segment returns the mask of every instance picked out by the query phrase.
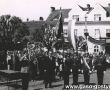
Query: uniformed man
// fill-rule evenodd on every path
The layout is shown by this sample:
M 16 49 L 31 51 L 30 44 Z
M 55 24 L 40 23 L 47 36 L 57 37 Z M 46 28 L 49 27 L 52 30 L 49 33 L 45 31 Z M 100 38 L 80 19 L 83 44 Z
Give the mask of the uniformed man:
M 73 85 L 78 85 L 78 70 L 80 69 L 81 63 L 80 57 L 79 57 L 77 52 L 75 52 L 73 57 L 71 57 L 72 61 L 71 59 L 72 63 L 70 64 L 72 64 L 72 68 L 73 80 Z
M 106 69 L 106 58 L 101 51 L 98 56 L 97 56 L 95 61 L 94 62 L 95 69 L 97 70 L 97 73 L 98 85 L 102 85 L 103 83 L 104 72 Z
M 28 90 L 29 78 L 29 60 L 27 54 L 25 53 L 23 57 L 21 57 L 20 63 L 22 76 L 22 90 Z
M 45 88 L 47 88 L 49 84 L 49 88 L 53 87 L 52 86 L 52 78 L 53 74 L 51 73 L 53 72 L 52 69 L 53 71 L 52 66 L 52 62 L 47 54 L 44 59 L 43 66 L 44 74 L 44 78 Z
M 89 85 L 90 77 L 90 73 L 89 72 L 91 68 L 90 67 L 89 62 L 90 64 L 89 53 L 85 53 L 83 56 L 82 60 L 83 62 L 83 67 L 82 65 L 84 78 L 84 83 L 85 85 Z
M 70 69 L 71 63 L 68 56 L 65 56 L 67 57 L 63 59 L 63 63 L 64 61 L 63 66 L 63 71 L 62 71 L 64 82 L 64 89 L 66 85 L 69 85 L 69 79 Z

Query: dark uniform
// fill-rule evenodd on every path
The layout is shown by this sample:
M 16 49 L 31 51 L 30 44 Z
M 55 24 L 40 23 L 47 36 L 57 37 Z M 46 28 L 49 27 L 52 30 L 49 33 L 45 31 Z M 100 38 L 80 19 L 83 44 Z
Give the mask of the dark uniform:
M 76 85 L 78 84 L 78 70 L 80 69 L 81 63 L 80 57 L 78 57 L 78 53 L 75 53 L 73 58 L 72 59 L 72 68 L 73 80 L 73 84 Z
M 44 77 L 45 88 L 47 88 L 47 87 L 49 83 L 49 87 L 51 87 L 53 75 L 52 71 L 53 73 L 52 69 L 53 71 L 52 66 L 52 62 L 48 56 L 45 56 L 45 59 L 43 63 Z
M 70 71 L 71 63 L 69 59 L 69 57 L 67 57 L 63 65 L 63 69 L 62 73 L 64 81 L 64 89 L 66 85 L 69 85 L 69 77 Z
M 22 79 L 22 90 L 28 90 L 29 78 L 29 61 L 27 60 L 23 60 L 19 63 L 21 64 L 21 69 L 22 77 L 21 75 Z
M 84 83 L 85 85 L 89 85 L 90 77 L 89 71 L 90 69 L 90 61 L 89 54 L 85 53 L 87 54 L 84 54 L 83 59 L 83 67 L 82 65 L 84 78 Z
M 98 57 L 97 55 L 97 57 L 94 63 L 95 67 L 95 68 L 97 71 L 97 73 L 98 85 L 102 85 L 103 83 L 104 72 L 106 69 L 106 58 L 101 52 Z
M 55 81 L 56 80 L 55 73 L 55 67 L 56 69 L 55 60 L 56 60 L 55 56 L 52 56 L 52 60 L 51 63 L 52 61 L 51 67 L 52 65 L 51 69 L 52 67 L 52 81 Z

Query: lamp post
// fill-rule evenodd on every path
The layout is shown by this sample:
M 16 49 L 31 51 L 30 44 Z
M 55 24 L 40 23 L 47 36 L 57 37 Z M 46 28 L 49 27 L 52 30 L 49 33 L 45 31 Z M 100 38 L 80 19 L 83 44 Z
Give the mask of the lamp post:
M 89 35 L 87 27 L 87 17 L 88 11 L 85 15 L 85 26 L 84 35 L 86 39 L 87 46 L 86 50 L 87 49 L 86 51 L 88 52 L 88 37 Z

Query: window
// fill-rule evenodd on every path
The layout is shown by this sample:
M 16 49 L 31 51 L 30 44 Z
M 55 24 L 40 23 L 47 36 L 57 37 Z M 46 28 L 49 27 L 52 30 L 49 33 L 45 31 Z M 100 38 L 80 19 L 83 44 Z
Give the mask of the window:
M 94 21 L 101 21 L 101 14 L 95 14 L 94 17 Z
M 95 29 L 95 38 L 98 39 L 100 38 L 100 29 Z
M 110 37 L 110 29 L 106 29 L 106 37 Z
M 76 21 L 79 21 L 79 15 L 73 15 L 73 19 L 76 19 Z
M 100 46 L 96 45 L 94 47 L 94 52 L 99 52 L 99 47 Z

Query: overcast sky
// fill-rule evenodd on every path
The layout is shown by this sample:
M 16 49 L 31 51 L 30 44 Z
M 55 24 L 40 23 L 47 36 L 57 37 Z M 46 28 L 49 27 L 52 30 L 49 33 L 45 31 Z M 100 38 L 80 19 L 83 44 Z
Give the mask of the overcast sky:
M 70 8 L 74 7 L 75 4 L 80 4 L 78 5 L 86 6 L 86 4 L 91 4 L 93 6 L 97 3 L 99 3 L 103 5 L 103 6 L 107 6 L 108 4 L 109 2 L 110 4 L 110 0 L 0 0 L 0 15 L 11 14 L 11 15 L 15 15 L 19 17 L 25 21 L 27 17 L 28 18 L 31 20 L 38 20 L 40 16 L 44 17 L 44 19 L 46 19 L 50 12 L 50 7 L 53 6 L 57 9 L 61 8 L 59 7 L 66 8 Z

